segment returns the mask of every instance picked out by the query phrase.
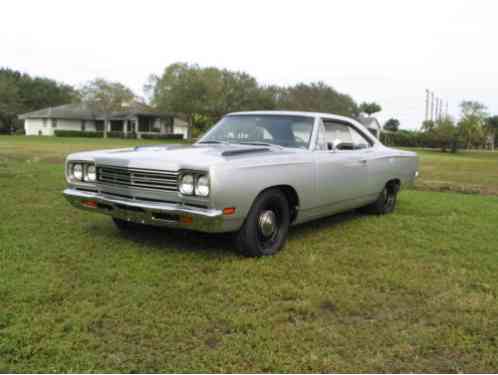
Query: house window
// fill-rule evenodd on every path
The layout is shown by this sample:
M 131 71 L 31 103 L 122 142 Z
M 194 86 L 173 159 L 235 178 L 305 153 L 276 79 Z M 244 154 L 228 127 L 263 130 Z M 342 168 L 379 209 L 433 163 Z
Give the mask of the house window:
M 97 131 L 101 132 L 104 131 L 104 121 L 102 120 L 99 120 L 95 121 L 96 132 Z
M 47 119 L 45 118 L 44 117 L 42 123 L 43 121 L 43 127 L 45 128 L 47 125 Z
M 86 122 L 85 120 L 81 120 L 81 130 L 83 133 L 86 129 Z
M 111 123 L 111 131 L 116 132 L 123 132 L 123 121 L 117 120 L 112 120 Z
M 57 128 L 57 119 L 52 119 L 51 122 L 52 128 Z

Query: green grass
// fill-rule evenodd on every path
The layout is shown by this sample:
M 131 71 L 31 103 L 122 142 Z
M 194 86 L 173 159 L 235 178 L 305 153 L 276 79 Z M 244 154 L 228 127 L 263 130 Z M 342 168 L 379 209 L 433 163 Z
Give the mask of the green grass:
M 64 187 L 62 157 L 67 153 L 82 149 L 129 146 L 137 141 L 0 137 L 0 183 L 2 224 L 0 228 L 0 372 L 316 372 L 496 372 L 498 368 L 498 248 L 498 197 L 415 191 L 402 191 L 395 214 L 380 217 L 350 213 L 292 228 L 286 249 L 273 258 L 246 259 L 233 252 L 229 237 L 160 230 L 147 230 L 125 236 L 118 232 L 107 217 L 72 209 L 60 194 Z
M 461 151 L 455 154 L 445 153 L 435 150 L 415 150 L 419 154 L 421 165 L 420 176 L 417 182 L 417 188 L 423 190 L 448 191 L 452 191 L 468 193 L 478 193 L 486 195 L 498 195 L 498 152 L 474 151 Z

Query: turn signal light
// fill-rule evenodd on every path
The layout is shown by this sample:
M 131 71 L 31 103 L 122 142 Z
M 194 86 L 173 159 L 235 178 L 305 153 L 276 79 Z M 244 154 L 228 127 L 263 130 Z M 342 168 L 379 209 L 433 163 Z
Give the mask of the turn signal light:
M 81 205 L 89 208 L 97 208 L 97 202 L 92 200 L 85 200 L 87 201 L 83 201 L 82 200 Z
M 181 224 L 184 224 L 189 225 L 193 223 L 193 219 L 192 216 L 181 215 L 179 220 Z
M 235 214 L 236 208 L 234 207 L 227 207 L 229 208 L 224 208 L 223 210 L 223 214 L 226 215 L 231 215 Z

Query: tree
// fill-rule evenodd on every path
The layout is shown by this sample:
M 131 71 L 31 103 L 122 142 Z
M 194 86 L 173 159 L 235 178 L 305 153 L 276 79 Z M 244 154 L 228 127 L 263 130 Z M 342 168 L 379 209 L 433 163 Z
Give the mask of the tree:
M 332 87 L 323 82 L 309 83 L 311 84 L 302 83 L 275 91 L 278 95 L 275 105 L 276 109 L 288 110 L 326 112 L 347 116 L 355 116 L 358 112 L 358 107 L 354 100 L 348 95 L 339 93 Z
M 137 98 L 136 97 L 131 89 L 118 82 L 113 82 L 100 78 L 96 78 L 95 80 L 88 82 L 80 88 L 79 92 L 81 96 L 82 101 L 103 114 L 105 119 L 104 130 L 104 137 L 106 137 L 109 128 L 110 116 L 112 112 L 118 111 L 122 110 L 124 104 L 129 103 Z
M 424 132 L 429 132 L 433 130 L 435 126 L 435 122 L 432 120 L 425 120 L 422 124 L 421 130 Z
M 444 153 L 450 147 L 452 152 L 457 152 L 458 134 L 458 130 L 455 125 L 451 117 L 447 116 L 435 122 L 435 126 L 432 130 L 432 134 L 435 141 L 441 148 Z
M 465 144 L 466 148 L 476 147 L 483 144 L 485 139 L 485 130 L 484 128 L 486 116 L 486 108 L 483 104 L 476 101 L 464 101 L 460 104 L 461 112 L 461 119 L 458 124 L 459 132 L 461 135 Z
M 246 110 L 273 109 L 329 112 L 349 116 L 355 116 L 358 112 L 358 106 L 349 95 L 342 94 L 323 82 L 319 82 L 307 84 L 301 83 L 291 87 L 269 86 L 259 85 L 256 79 L 247 73 L 212 67 L 201 68 L 198 64 L 176 63 L 166 67 L 161 77 L 150 76 L 144 88 L 145 92 L 151 95 L 151 104 L 158 109 L 169 112 L 180 112 L 187 116 L 190 125 L 189 136 L 193 126 L 205 128 L 207 123 L 213 123 L 226 113 Z
M 385 130 L 393 132 L 397 132 L 399 129 L 400 124 L 399 120 L 395 119 L 396 118 L 391 118 L 384 124 L 384 128 Z
M 374 102 L 369 103 L 365 102 L 362 102 L 359 108 L 360 113 L 364 113 L 370 116 L 375 113 L 380 112 L 382 109 L 382 107 L 378 104 Z
M 12 79 L 9 77 L 0 78 L 0 128 L 4 128 L 10 132 L 12 132 L 14 122 L 17 116 L 22 110 L 22 101 L 19 94 L 19 89 L 14 79 Z
M 494 151 L 494 148 L 498 134 L 498 115 L 496 115 L 486 119 L 486 131 L 488 136 L 489 136 L 492 141 L 491 146 L 491 150 Z
M 206 105 L 208 93 L 208 87 L 206 81 L 202 79 L 202 75 L 201 68 L 196 64 L 190 65 L 186 63 L 175 63 L 166 67 L 163 73 L 154 86 L 152 104 L 158 109 L 170 112 L 177 112 L 185 114 L 189 125 L 188 130 L 188 139 L 192 139 L 192 134 L 193 118 L 195 114 L 204 114 L 206 111 Z
M 36 110 L 47 107 L 56 106 L 69 103 L 78 100 L 77 94 L 73 87 L 45 78 L 35 77 L 13 70 L 4 68 L 0 70 L 0 127 L 5 127 L 11 129 L 18 124 L 17 117 L 19 114 Z

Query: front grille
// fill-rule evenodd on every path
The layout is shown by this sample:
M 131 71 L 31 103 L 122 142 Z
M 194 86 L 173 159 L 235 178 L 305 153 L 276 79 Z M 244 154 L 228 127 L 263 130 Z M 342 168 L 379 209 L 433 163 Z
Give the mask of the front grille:
M 144 169 L 137 169 L 131 168 L 99 165 L 101 166 L 97 166 L 97 180 L 100 184 L 114 186 L 124 186 L 137 188 L 145 190 L 177 191 L 178 187 L 177 185 L 178 173 L 170 171 L 164 171 Z

